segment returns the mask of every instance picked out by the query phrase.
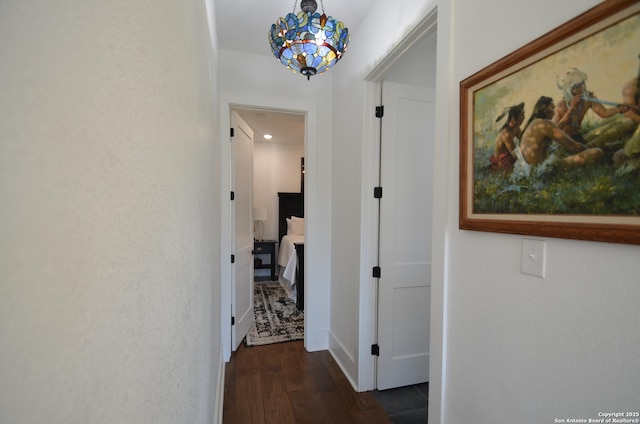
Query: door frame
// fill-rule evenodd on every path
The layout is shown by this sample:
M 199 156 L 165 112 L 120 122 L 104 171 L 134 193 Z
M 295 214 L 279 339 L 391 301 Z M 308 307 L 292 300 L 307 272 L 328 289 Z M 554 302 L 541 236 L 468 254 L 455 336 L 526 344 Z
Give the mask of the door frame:
M 245 133 L 250 140 L 249 160 L 253 169 L 254 132 L 235 109 L 229 112 L 235 122 L 234 144 L 230 144 L 230 177 L 235 195 L 235 201 L 230 203 L 230 226 L 232 237 L 232 244 L 231 249 L 235 257 L 234 264 L 231 268 L 231 296 L 236 302 L 235 314 L 233 314 L 233 303 L 232 307 L 232 313 L 235 317 L 235 326 L 230 326 L 232 335 L 231 340 L 232 351 L 238 347 L 255 321 L 253 294 L 254 290 L 253 271 L 253 239 L 254 235 L 253 226 L 253 180 L 252 175 L 248 178 L 249 190 L 248 208 L 249 220 L 244 224 L 248 225 L 247 234 L 251 242 L 247 245 L 239 247 L 237 241 L 238 229 L 238 202 L 242 191 L 238 181 L 238 170 L 237 166 L 239 141 L 238 134 Z M 238 285 L 244 285 L 247 281 L 240 277 L 238 271 L 243 262 L 248 266 L 249 294 L 249 308 L 243 311 L 238 311 Z M 244 255 L 239 254 L 243 247 L 245 248 Z M 242 293 L 246 293 L 243 289 Z
M 220 95 L 220 169 L 221 189 L 220 193 L 221 227 L 220 235 L 221 263 L 220 281 L 221 289 L 221 339 L 224 362 L 230 361 L 232 349 L 231 337 L 232 297 L 232 266 L 230 259 L 232 252 L 232 238 L 231 219 L 232 207 L 230 197 L 231 187 L 230 116 L 230 111 L 237 108 L 246 109 L 262 109 L 305 114 L 305 169 L 310 171 L 305 174 L 305 218 L 305 234 L 313 235 L 317 230 L 314 219 L 316 176 L 313 170 L 317 169 L 317 115 L 316 106 L 312 104 L 256 96 L 238 95 Z M 316 322 L 317 318 L 305 308 L 304 339 L 305 348 L 315 350 L 316 340 L 312 339 L 313 333 L 307 329 L 312 329 L 318 326 Z M 305 286 L 314 285 L 314 279 L 308 277 L 314 273 L 314 263 L 309 263 L 305 268 Z M 304 243 L 313 245 L 313 241 Z
M 377 201 L 371 194 L 372 187 L 378 186 L 378 169 L 380 157 L 378 144 L 380 139 L 380 120 L 373 115 L 376 106 L 380 106 L 383 80 L 385 72 L 394 64 L 412 47 L 437 31 L 437 8 L 433 8 L 365 78 L 365 110 L 373 112 L 365 114 L 363 157 L 362 161 L 361 222 L 360 291 L 359 337 L 358 380 L 358 391 L 365 391 L 376 389 L 376 359 L 371 353 L 371 345 L 377 343 L 377 279 L 373 278 L 371 271 L 373 267 L 378 265 L 378 208 Z M 442 330 L 433 333 L 434 326 L 441 325 L 443 319 L 434 317 L 434 311 L 440 311 L 442 308 L 434 308 L 434 303 L 440 300 L 433 298 L 438 294 L 432 292 L 431 338 L 442 334 Z M 441 366 L 433 363 L 430 367 L 430 375 L 438 370 Z M 438 40 L 438 63 L 441 57 L 440 53 L 441 45 Z M 441 343 L 432 344 L 432 348 L 437 348 Z M 436 122 L 440 113 L 436 108 Z M 437 384 L 441 379 L 436 379 L 433 383 Z M 438 98 L 436 91 L 436 103 Z M 439 259 L 435 257 L 431 261 Z M 436 138 L 438 133 L 436 128 Z

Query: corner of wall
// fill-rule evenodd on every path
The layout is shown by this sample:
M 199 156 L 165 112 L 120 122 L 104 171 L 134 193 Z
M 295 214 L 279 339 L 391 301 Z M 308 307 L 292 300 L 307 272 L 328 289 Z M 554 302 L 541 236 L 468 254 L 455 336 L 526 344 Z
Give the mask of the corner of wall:
M 214 392 L 215 401 L 213 419 L 213 424 L 223 424 L 224 391 L 225 371 L 225 365 L 223 347 L 221 343 L 220 350 L 218 356 L 218 370 L 216 382 L 215 393 Z
M 358 391 L 357 378 L 357 364 L 355 358 L 351 356 L 332 332 L 329 332 L 329 352 L 336 362 L 350 383 L 354 390 Z

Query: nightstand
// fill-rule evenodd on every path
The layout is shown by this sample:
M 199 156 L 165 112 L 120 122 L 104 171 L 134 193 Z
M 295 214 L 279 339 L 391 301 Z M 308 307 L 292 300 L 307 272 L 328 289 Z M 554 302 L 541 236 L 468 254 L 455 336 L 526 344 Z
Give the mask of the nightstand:
M 271 274 L 270 277 L 272 281 L 277 279 L 276 270 L 276 240 L 263 240 L 261 241 L 254 241 L 254 270 L 259 269 L 270 269 Z M 269 256 L 269 262 L 264 264 L 263 256 Z M 268 277 L 255 277 L 256 280 L 270 279 Z

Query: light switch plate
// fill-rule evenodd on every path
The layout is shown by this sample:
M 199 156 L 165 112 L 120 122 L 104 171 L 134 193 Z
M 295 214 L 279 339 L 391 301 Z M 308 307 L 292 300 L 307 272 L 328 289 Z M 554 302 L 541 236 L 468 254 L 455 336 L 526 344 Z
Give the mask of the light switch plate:
M 546 263 L 546 242 L 542 240 L 528 239 L 522 239 L 521 273 L 537 276 L 545 279 Z

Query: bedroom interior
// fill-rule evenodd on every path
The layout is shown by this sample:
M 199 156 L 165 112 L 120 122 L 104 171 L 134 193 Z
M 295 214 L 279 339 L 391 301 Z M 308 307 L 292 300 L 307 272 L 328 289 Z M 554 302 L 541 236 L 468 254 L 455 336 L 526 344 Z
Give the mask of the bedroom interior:
M 255 324 L 249 329 L 244 345 L 251 346 L 303 339 L 304 335 L 303 291 L 301 282 L 304 270 L 304 155 L 305 119 L 304 115 L 264 109 L 237 109 L 238 113 L 254 131 L 253 170 L 254 268 L 253 275 Z

